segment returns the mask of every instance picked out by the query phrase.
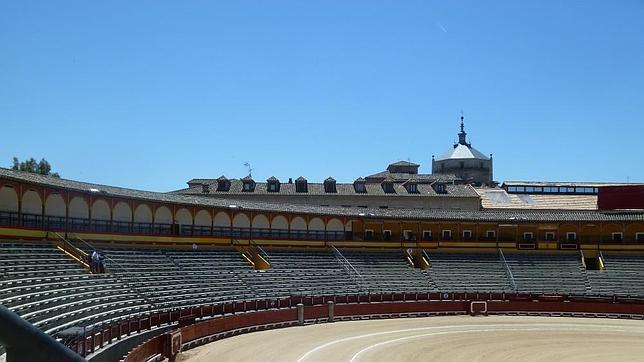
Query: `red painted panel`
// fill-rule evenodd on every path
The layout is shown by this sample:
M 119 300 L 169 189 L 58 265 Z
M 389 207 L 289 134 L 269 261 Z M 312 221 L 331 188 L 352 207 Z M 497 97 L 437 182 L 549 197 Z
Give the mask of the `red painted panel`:
M 616 209 L 644 209 L 644 185 L 625 185 L 623 186 L 607 186 L 599 187 L 598 192 L 598 208 L 601 210 Z

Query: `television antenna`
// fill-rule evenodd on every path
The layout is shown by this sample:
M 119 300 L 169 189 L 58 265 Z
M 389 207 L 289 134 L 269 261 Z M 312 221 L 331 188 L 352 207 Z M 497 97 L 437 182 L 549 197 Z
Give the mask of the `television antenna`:
M 252 174 L 253 168 L 252 168 L 250 163 L 249 162 L 245 162 L 243 165 L 247 168 L 249 178 L 250 177 L 252 177 Z

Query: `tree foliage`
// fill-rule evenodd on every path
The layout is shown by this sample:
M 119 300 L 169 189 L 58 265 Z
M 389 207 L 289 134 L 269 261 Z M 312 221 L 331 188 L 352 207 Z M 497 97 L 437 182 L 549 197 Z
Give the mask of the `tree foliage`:
M 33 157 L 27 160 L 20 162 L 17 157 L 13 157 L 13 163 L 12 170 L 22 171 L 55 177 L 58 178 L 61 176 L 57 173 L 52 173 L 50 164 L 47 160 L 43 158 L 38 162 Z

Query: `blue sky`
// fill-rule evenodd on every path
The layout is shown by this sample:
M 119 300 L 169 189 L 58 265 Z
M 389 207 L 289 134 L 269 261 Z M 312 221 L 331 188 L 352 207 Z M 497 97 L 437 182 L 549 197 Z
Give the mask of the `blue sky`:
M 556 180 L 644 182 L 643 152 L 644 116 L 644 2 L 638 0 L 604 1 L 448 1 L 217 1 L 89 1 L 1 1 L 0 5 L 0 165 L 9 167 L 12 157 L 46 157 L 63 177 L 159 191 L 181 188 L 193 177 L 244 177 L 244 162 L 251 162 L 256 180 L 304 176 L 318 182 L 330 175 L 343 182 L 383 170 L 389 162 L 409 159 L 421 164 L 421 172 L 431 172 L 431 156 L 446 152 L 457 137 L 460 110 L 464 110 L 469 139 L 480 152 L 494 154 L 496 180 Z

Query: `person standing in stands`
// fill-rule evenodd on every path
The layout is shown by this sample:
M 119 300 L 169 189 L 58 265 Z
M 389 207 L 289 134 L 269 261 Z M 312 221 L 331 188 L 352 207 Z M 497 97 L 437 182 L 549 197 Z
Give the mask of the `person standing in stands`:
M 101 255 L 99 255 L 100 264 L 99 265 L 99 272 L 101 273 L 105 273 L 106 269 L 106 267 L 105 256 Z
M 97 251 L 95 250 L 94 250 L 91 256 L 91 272 L 93 273 L 97 273 L 98 271 L 99 259 L 99 255 Z

